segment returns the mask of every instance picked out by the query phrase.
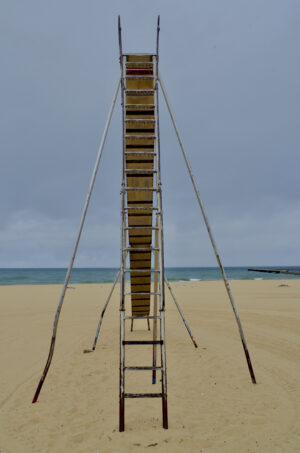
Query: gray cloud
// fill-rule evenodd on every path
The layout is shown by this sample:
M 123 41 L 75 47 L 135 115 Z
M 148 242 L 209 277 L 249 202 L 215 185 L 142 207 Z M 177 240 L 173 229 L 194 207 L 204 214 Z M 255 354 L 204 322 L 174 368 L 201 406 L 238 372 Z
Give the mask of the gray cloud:
M 161 14 L 160 68 L 225 265 L 299 264 L 299 180 L 300 102 L 298 45 L 300 36 L 299 21 L 300 6 L 298 1 L 191 1 L 187 2 L 171 1 L 145 3 L 135 0 L 115 1 L 104 3 L 63 0 L 48 3 L 30 0 L 25 3 L 5 0 L 2 4 L 0 21 L 1 95 L 0 125 L 1 149 L 0 187 L 1 208 L 0 227 L 0 266 L 64 266 L 68 264 L 100 139 L 119 72 L 116 16 L 121 13 L 125 51 L 155 51 L 156 14 Z M 216 265 L 166 108 L 160 98 L 163 192 L 165 213 L 166 265 Z M 120 104 L 118 99 L 76 264 L 80 266 L 119 266 L 119 198 L 121 163 L 121 127 Z

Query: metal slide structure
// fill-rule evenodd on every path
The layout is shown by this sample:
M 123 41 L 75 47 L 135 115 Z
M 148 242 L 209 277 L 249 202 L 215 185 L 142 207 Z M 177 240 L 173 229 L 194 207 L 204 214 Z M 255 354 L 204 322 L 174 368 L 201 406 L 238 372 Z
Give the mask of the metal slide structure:
M 163 428 L 168 429 L 167 382 L 165 335 L 165 287 L 168 288 L 194 346 L 198 347 L 172 289 L 164 274 L 164 251 L 163 218 L 160 164 L 159 114 L 158 107 L 158 90 L 160 86 L 167 105 L 194 190 L 236 320 L 252 382 L 256 381 L 244 333 L 231 291 L 204 208 L 194 176 L 158 69 L 159 55 L 159 37 L 160 25 L 158 16 L 156 47 L 156 54 L 123 54 L 120 18 L 118 23 L 121 75 L 115 91 L 100 145 L 70 262 L 65 279 L 54 320 L 50 348 L 46 364 L 38 385 L 32 403 L 37 401 L 53 358 L 58 324 L 61 311 L 71 274 L 103 150 L 109 126 L 119 89 L 121 89 L 123 139 L 121 199 L 121 258 L 120 269 L 117 274 L 100 316 L 92 348 L 83 352 L 90 352 L 95 350 L 105 312 L 117 282 L 120 277 L 120 369 L 119 402 L 119 431 L 125 431 L 125 401 L 129 398 L 161 398 Z M 125 379 L 128 371 L 132 372 L 151 371 L 152 383 L 156 385 L 156 374 L 160 373 L 161 390 L 150 393 L 127 393 L 125 386 Z M 125 363 L 125 348 L 141 348 L 152 345 L 152 366 L 131 366 Z M 152 321 L 152 333 L 151 340 L 131 340 L 129 325 L 126 329 L 126 321 L 130 323 L 132 332 L 134 325 L 134 320 L 146 320 L 149 331 Z
M 163 232 L 160 161 L 158 110 L 158 54 L 124 54 L 122 50 L 121 29 L 119 20 L 119 32 L 123 118 L 123 172 L 121 196 L 122 215 L 121 236 L 121 292 L 120 315 L 120 409 L 119 431 L 124 431 L 125 398 L 162 398 L 163 427 L 168 429 L 165 335 L 165 304 L 164 281 Z M 162 392 L 144 393 L 125 393 L 125 377 L 127 371 L 148 371 L 152 371 L 152 382 L 156 383 L 156 370 L 161 372 Z M 147 318 L 149 329 L 150 309 L 153 304 L 153 340 L 125 340 L 125 320 L 131 320 L 132 330 L 134 319 Z M 130 367 L 125 365 L 125 347 L 142 347 L 153 345 L 153 366 Z M 130 277 L 130 291 L 126 293 L 125 282 L 127 273 Z M 156 364 L 156 347 L 160 345 L 160 365 Z M 127 315 L 128 309 L 127 299 L 131 299 L 131 315 Z M 154 275 L 154 290 L 151 290 L 151 275 Z M 158 50 L 159 23 L 156 37 Z M 126 261 L 126 251 L 129 255 Z

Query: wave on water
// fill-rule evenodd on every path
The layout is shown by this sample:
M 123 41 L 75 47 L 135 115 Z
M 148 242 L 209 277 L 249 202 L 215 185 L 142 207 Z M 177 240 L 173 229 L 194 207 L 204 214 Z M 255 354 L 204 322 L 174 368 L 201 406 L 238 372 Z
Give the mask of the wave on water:
M 0 268 L 0 285 L 27 285 L 50 284 L 63 284 L 66 274 L 67 269 L 61 268 L 57 268 L 15 269 L 11 268 L 7 269 Z M 175 281 L 185 282 L 214 281 L 223 280 L 219 268 L 215 267 L 188 267 L 176 268 L 166 267 L 165 272 L 166 276 L 170 282 Z M 119 269 L 117 268 L 74 268 L 70 280 L 70 284 L 107 283 L 111 283 L 114 281 Z M 291 279 L 300 278 L 296 275 L 278 274 L 266 274 L 262 277 L 260 272 L 254 271 L 249 272 L 247 267 L 226 267 L 225 269 L 228 280 L 270 280 Z M 129 282 L 129 274 L 125 279 Z M 275 268 L 280 268 L 280 265 Z

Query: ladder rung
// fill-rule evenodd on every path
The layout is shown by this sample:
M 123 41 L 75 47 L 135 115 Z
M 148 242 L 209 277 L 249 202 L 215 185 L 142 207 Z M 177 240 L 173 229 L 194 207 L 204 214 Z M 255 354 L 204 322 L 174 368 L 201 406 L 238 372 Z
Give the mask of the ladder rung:
M 126 248 L 122 250 L 127 250 L 125 251 L 130 252 L 134 255 L 136 253 L 151 253 L 153 251 L 159 251 L 159 248 L 154 249 L 153 247 L 126 247 Z
M 133 230 L 131 229 L 136 230 L 142 229 L 145 230 L 143 229 L 159 230 L 159 227 L 147 226 L 131 226 L 127 227 L 124 227 L 124 230 Z
M 153 398 L 157 397 L 158 398 L 162 398 L 162 393 L 149 393 L 141 394 L 125 393 L 124 396 L 126 398 Z
M 150 273 L 155 272 L 160 273 L 160 270 L 152 269 L 143 269 L 145 268 L 141 269 L 140 268 L 138 269 L 124 269 L 124 272 L 130 273 L 135 272 L 146 272 Z
M 129 108 L 130 104 L 127 105 L 126 115 L 128 119 L 134 119 L 130 117 L 133 116 L 138 116 L 140 117 L 145 115 L 146 116 L 154 117 L 154 108 L 150 109 L 146 109 L 146 108 L 143 109 Z
M 148 68 L 127 68 L 126 71 L 126 75 L 124 76 L 125 78 L 128 77 L 132 76 L 134 77 L 139 75 L 140 76 L 148 77 L 150 78 L 154 78 L 154 73 L 152 69 Z
M 163 340 L 149 340 L 151 341 L 143 340 L 135 340 L 125 341 L 125 340 L 121 342 L 123 343 L 121 344 L 126 345 L 151 345 L 158 344 L 162 345 L 163 344 Z
M 126 75 L 125 78 L 127 79 L 134 80 L 138 79 L 143 80 L 149 80 L 154 79 L 154 78 L 153 74 L 152 76 L 148 75 L 149 76 L 145 75 L 139 75 L 129 74 L 131 75 Z
M 129 65 L 135 65 L 142 66 L 146 68 L 150 66 L 153 66 L 153 62 L 145 62 L 133 61 L 131 62 L 125 62 L 126 66 Z
M 152 119 L 126 119 L 125 122 L 129 122 L 144 123 L 155 123 L 156 120 Z
M 155 91 L 154 89 L 135 89 L 137 90 L 131 89 L 125 89 L 126 94 L 130 96 L 137 96 L 141 95 L 142 96 L 146 96 L 153 95 Z
M 128 293 L 124 293 L 125 296 L 132 295 L 150 295 L 148 296 L 153 295 L 161 295 L 161 293 L 159 292 L 130 292 Z
M 142 151 L 125 151 L 125 155 L 141 155 L 148 156 L 146 155 L 155 156 L 158 154 L 156 152 Z M 141 163 L 143 162 L 142 160 Z
M 125 173 L 136 173 L 134 172 L 141 173 L 157 173 L 157 171 L 152 169 L 125 169 Z
M 128 217 L 132 218 L 137 217 L 152 217 L 152 213 L 147 212 L 133 213 L 128 212 Z M 120 211 L 123 212 L 125 211 Z
M 133 187 L 125 187 L 125 191 L 159 191 L 159 189 L 157 188 L 151 187 L 153 188 L 141 188 L 135 187 L 137 188 Z M 142 201 L 141 202 L 142 204 Z
M 157 136 L 153 134 L 145 135 L 132 135 L 134 134 L 130 135 L 126 134 L 125 137 L 127 139 L 137 139 L 135 140 L 140 139 L 155 139 L 156 137 Z
M 129 320 L 141 319 L 145 320 L 146 319 L 161 319 L 161 316 L 157 315 L 158 316 L 149 316 L 145 315 L 147 316 L 125 316 L 124 319 L 131 319 Z
M 132 125 L 128 124 L 130 125 L 126 125 L 126 132 L 127 136 L 129 134 L 130 138 L 133 134 L 135 134 L 141 137 L 142 133 L 147 134 L 147 138 L 149 134 L 154 134 L 155 132 L 155 128 L 153 124 L 149 129 L 148 125 L 142 125 L 145 127 L 137 127 L 137 125 Z
M 152 247 L 147 248 L 131 247 L 127 247 L 129 248 L 125 248 L 122 250 L 127 251 L 139 253 L 140 252 L 145 252 L 158 251 L 161 249 Z
M 154 104 L 125 104 L 125 107 L 137 108 L 136 107 L 143 109 L 146 109 L 153 110 L 155 106 Z
M 124 370 L 150 370 L 148 371 L 155 370 L 163 370 L 163 367 L 143 366 L 145 367 L 141 366 L 137 366 L 135 367 L 124 367 Z
M 150 211 L 154 210 L 158 210 L 158 208 L 156 207 L 144 207 L 138 206 L 140 207 L 126 207 L 123 209 L 128 210 L 152 210 Z

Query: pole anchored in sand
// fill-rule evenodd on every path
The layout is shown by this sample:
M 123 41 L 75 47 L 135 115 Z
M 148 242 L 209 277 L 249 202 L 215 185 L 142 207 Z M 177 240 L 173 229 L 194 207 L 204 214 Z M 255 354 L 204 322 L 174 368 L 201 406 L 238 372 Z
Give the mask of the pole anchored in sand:
M 114 108 L 121 82 L 121 77 L 120 77 L 117 84 L 110 109 L 108 115 L 103 134 L 101 140 L 95 164 L 90 183 L 79 226 L 78 232 L 69 266 L 66 275 L 65 280 L 59 301 L 53 325 L 53 329 L 49 353 L 46 364 L 35 393 L 32 403 L 36 402 L 48 372 L 52 359 L 54 351 L 57 330 L 59 318 L 65 295 L 72 271 L 79 243 L 85 220 L 96 177 L 101 157 Z
M 170 284 L 165 275 L 165 282 L 168 288 L 176 306 L 181 317 L 186 328 L 193 343 L 196 349 L 198 346 L 193 336 L 191 329 L 190 329 L 177 300 Z
M 193 172 L 186 153 L 175 119 L 168 98 L 162 79 L 159 73 L 159 81 L 164 97 L 180 146 L 191 180 L 196 196 L 207 230 L 218 264 L 224 283 L 236 320 L 238 327 L 249 371 L 253 384 L 255 384 L 256 380 L 251 361 L 250 356 L 245 337 L 242 326 L 235 304 L 229 283 L 227 279 L 213 235 L 204 208 L 194 176 Z
M 102 311 L 100 317 L 98 324 L 96 333 L 93 344 L 92 351 L 94 351 L 95 350 L 99 335 L 102 322 L 105 312 L 114 290 L 116 284 L 119 279 L 120 274 L 120 270 L 119 270 L 116 276 L 113 284 Z M 90 350 L 86 350 L 83 352 L 90 352 Z
M 105 313 L 108 305 L 112 296 L 115 286 L 119 279 L 121 271 L 121 269 L 119 269 L 112 286 L 109 294 L 106 301 L 102 311 L 100 317 L 97 328 L 96 333 L 94 340 L 93 346 L 91 350 L 84 350 L 85 354 L 87 352 L 91 352 L 95 350 L 99 335 L 103 319 Z M 127 254 L 126 252 L 126 254 L 125 257 Z

